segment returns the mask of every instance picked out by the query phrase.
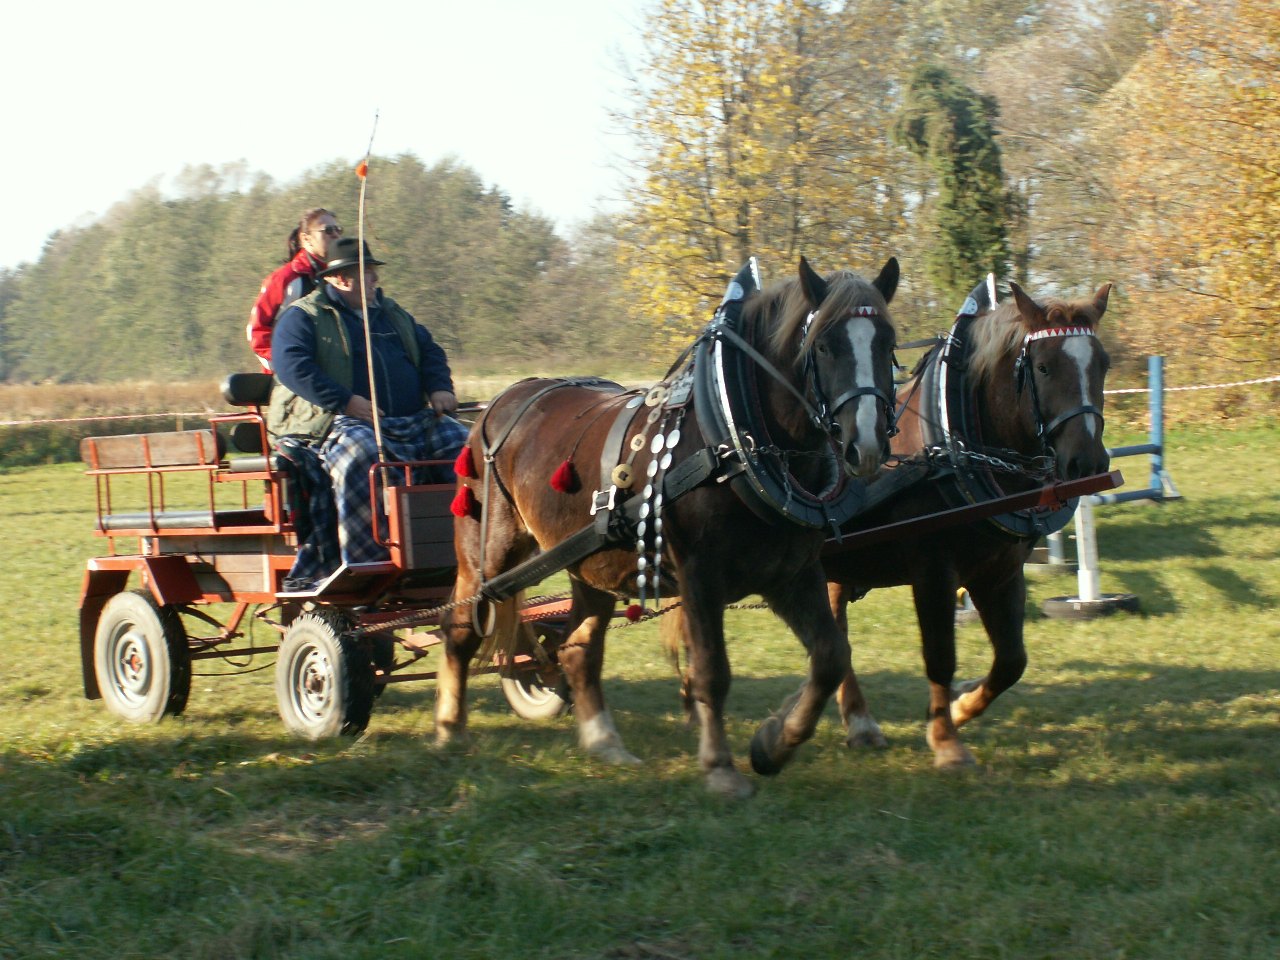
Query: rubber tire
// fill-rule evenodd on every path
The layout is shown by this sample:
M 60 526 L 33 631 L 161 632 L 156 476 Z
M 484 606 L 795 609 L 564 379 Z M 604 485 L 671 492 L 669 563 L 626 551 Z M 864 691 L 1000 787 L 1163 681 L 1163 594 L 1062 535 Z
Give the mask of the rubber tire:
M 180 714 L 187 704 L 191 681 L 191 663 L 187 635 L 174 607 L 157 605 L 148 590 L 136 590 L 115 595 L 105 605 L 97 625 L 94 644 L 94 665 L 99 690 L 107 710 L 131 722 L 154 723 L 166 716 Z
M 568 683 L 562 672 L 557 671 L 558 682 L 549 686 L 536 670 L 507 667 L 499 673 L 503 693 L 512 709 L 523 720 L 547 720 L 562 716 L 570 707 L 572 702 Z M 547 641 L 544 635 L 538 639 L 545 646 Z M 527 648 L 516 652 L 531 653 Z
M 275 686 L 279 715 L 290 733 L 313 741 L 362 732 L 368 724 L 374 700 L 374 672 L 368 653 L 359 642 L 346 633 L 346 624 L 339 616 L 313 611 L 299 615 L 288 627 L 278 651 L 275 678 Z

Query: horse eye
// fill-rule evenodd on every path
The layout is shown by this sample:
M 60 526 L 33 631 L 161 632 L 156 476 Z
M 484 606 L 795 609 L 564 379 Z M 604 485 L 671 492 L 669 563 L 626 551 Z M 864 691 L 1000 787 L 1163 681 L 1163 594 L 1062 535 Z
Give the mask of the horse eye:
M 1037 365 L 1037 371 L 1043 375 L 1047 375 L 1049 371 L 1046 364 L 1041 363 Z
M 818 353 L 825 356 L 830 352 L 828 347 L 825 342 L 819 342 L 816 348 Z

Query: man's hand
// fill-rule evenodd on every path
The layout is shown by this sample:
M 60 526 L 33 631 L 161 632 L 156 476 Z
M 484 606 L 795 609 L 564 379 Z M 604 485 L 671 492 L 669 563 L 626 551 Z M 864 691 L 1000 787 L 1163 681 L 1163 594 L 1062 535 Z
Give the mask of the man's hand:
M 442 390 L 431 393 L 429 399 L 431 407 L 437 416 L 455 413 L 458 406 L 457 397 L 451 392 Z
M 353 394 L 344 410 L 345 415 L 372 423 L 374 415 L 373 408 L 370 399 Z

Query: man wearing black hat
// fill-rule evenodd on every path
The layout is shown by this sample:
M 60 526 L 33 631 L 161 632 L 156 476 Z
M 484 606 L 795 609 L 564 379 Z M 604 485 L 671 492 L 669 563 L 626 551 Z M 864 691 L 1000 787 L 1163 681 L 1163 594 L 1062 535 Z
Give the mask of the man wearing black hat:
M 445 352 L 413 317 L 377 287 L 377 267 L 384 264 L 354 237 L 342 237 L 333 243 L 317 289 L 288 308 L 277 319 L 271 347 L 277 382 L 271 396 L 267 425 L 281 452 L 292 459 L 308 457 L 307 450 L 317 452 L 333 486 L 342 561 L 353 563 L 386 560 L 388 551 L 374 539 L 368 480 L 369 469 L 379 456 L 373 427 L 375 395 L 386 460 L 453 460 L 467 437 L 467 428 L 450 416 L 458 406 Z M 302 571 L 296 563 L 290 578 L 317 579 L 336 569 L 336 558 L 330 557 Z M 361 259 L 373 363 L 369 362 L 361 300 Z M 435 480 L 452 480 L 451 470 L 437 468 Z M 370 389 L 369 372 L 372 365 L 376 391 Z

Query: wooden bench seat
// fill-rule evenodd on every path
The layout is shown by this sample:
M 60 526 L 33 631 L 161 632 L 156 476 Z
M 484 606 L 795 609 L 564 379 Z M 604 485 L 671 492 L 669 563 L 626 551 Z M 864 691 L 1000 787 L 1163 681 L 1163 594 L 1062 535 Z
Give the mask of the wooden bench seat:
M 221 452 L 213 429 L 196 430 L 83 438 L 80 445 L 80 457 L 92 469 L 119 470 L 193 466 L 217 466 Z

